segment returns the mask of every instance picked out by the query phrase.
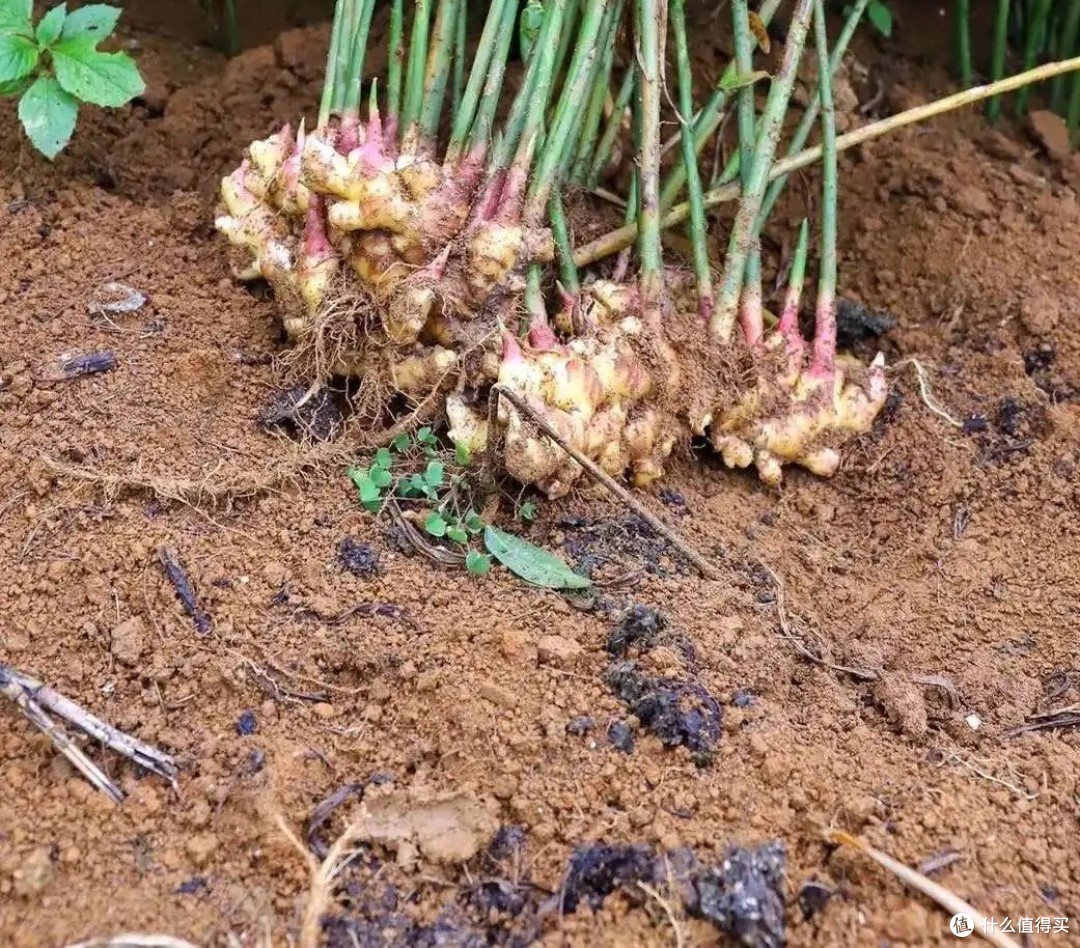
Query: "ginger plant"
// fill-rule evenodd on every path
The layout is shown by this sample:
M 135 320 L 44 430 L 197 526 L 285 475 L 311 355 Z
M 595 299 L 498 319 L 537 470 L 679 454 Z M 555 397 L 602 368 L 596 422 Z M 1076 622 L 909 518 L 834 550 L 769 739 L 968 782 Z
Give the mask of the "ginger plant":
M 467 48 L 467 0 L 416 0 L 407 19 L 403 0 L 389 4 L 387 75 L 364 77 L 376 0 L 337 0 L 318 119 L 251 144 L 241 165 L 222 182 L 218 228 L 240 251 L 237 276 L 271 283 L 286 335 L 318 374 L 359 378 L 358 402 L 374 423 L 428 399 L 440 400 L 450 439 L 476 456 L 497 445 L 505 472 L 553 497 L 567 493 L 583 474 L 576 452 L 609 474 L 645 486 L 661 476 L 669 454 L 693 435 L 706 435 L 730 467 L 749 467 L 773 485 L 791 463 L 827 477 L 837 471 L 844 442 L 870 428 L 887 394 L 882 358 L 866 366 L 836 352 L 838 149 L 836 132 L 830 80 L 868 0 L 855 2 L 835 46 L 828 45 L 823 0 L 795 0 L 776 75 L 754 71 L 753 51 L 782 0 L 766 0 L 754 16 L 744 0 L 731 3 L 735 56 L 716 88 L 695 111 L 684 2 L 660 0 L 528 0 L 492 0 L 475 48 Z M 804 340 L 798 320 L 809 255 L 809 224 L 803 224 L 782 313 L 772 329 L 763 302 L 760 236 L 789 172 L 819 156 L 824 161 L 814 338 Z M 620 163 L 627 124 L 633 151 L 624 227 L 575 251 L 565 196 L 581 198 Z M 817 99 L 804 113 L 782 162 L 777 155 L 798 65 L 812 44 L 819 80 Z M 705 192 L 698 158 L 733 108 L 740 145 L 717 182 Z M 706 212 L 733 189 L 740 199 L 720 274 L 712 272 Z M 667 48 L 674 52 L 676 76 L 667 82 L 680 132 L 679 161 L 665 170 L 661 140 Z M 693 278 L 688 279 L 664 258 L 661 229 L 688 218 Z M 488 397 L 511 391 L 560 438 L 549 438 L 507 398 Z M 816 126 L 822 143 L 810 154 L 800 151 Z M 758 116 L 754 89 L 768 81 L 768 94 Z M 510 62 L 515 34 L 524 61 Z M 622 250 L 613 267 L 603 258 Z

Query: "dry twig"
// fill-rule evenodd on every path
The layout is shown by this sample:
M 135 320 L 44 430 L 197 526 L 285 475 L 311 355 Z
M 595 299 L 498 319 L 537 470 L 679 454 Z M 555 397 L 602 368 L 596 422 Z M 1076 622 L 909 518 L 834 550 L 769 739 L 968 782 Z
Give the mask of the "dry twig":
M 922 874 L 901 863 L 857 837 L 842 831 L 825 830 L 826 841 L 858 850 L 878 863 L 907 885 L 934 901 L 951 915 L 963 914 L 969 916 L 973 923 L 975 932 L 998 948 L 1020 948 L 1019 944 L 1006 934 L 998 931 L 990 925 L 988 920 L 972 906 L 950 891 Z
M 41 682 L 0 662 L 0 693 L 14 702 L 25 717 L 48 737 L 54 745 L 95 787 L 119 804 L 125 797 L 120 787 L 89 759 L 57 722 L 50 717 L 49 712 L 66 720 L 86 734 L 142 767 L 165 778 L 175 785 L 177 767 L 173 758 L 104 722 Z

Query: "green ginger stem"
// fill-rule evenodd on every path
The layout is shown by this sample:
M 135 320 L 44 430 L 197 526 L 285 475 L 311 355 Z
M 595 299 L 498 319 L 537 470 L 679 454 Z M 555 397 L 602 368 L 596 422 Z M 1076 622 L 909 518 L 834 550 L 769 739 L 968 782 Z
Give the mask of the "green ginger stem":
M 691 210 L 690 227 L 693 261 L 699 301 L 699 313 L 706 323 L 711 315 L 713 300 L 711 269 L 708 253 L 708 234 L 702 187 L 694 138 L 691 127 L 693 107 L 692 76 L 686 30 L 685 0 L 672 0 L 671 16 L 675 38 L 678 78 L 679 117 L 681 128 L 681 146 Z
M 739 208 L 729 242 L 723 279 L 710 326 L 713 335 L 724 343 L 730 340 L 746 274 L 746 264 L 752 252 L 756 225 L 773 162 L 784 116 L 787 109 L 809 28 L 812 0 L 798 0 L 791 22 L 781 68 L 772 83 L 758 131 L 749 174 L 743 187 Z
M 836 341 L 837 240 L 838 168 L 836 122 L 828 49 L 827 29 L 824 0 L 814 0 L 815 41 L 818 59 L 823 158 L 823 195 L 820 243 L 820 259 L 813 357 L 810 370 L 813 375 L 832 377 L 835 367 Z
M 431 11 L 431 0 L 416 0 L 411 30 L 405 76 L 404 103 L 400 118 L 401 130 L 408 129 L 419 122 L 424 96 L 425 68 L 429 42 Z
M 387 112 L 389 120 L 396 123 L 400 112 L 402 87 L 402 72 L 405 54 L 404 45 L 403 0 L 393 0 L 390 17 L 388 74 L 387 83 Z
M 451 64 L 455 39 L 458 30 L 459 10 L 463 0 L 440 0 L 432 36 L 425 72 L 423 96 L 419 118 L 419 131 L 422 141 L 426 144 L 433 143 L 437 134 L 451 72 Z
M 585 179 L 590 186 L 595 186 L 610 158 L 623 123 L 626 109 L 634 93 L 637 70 L 632 65 L 626 72 L 617 95 L 606 127 L 592 157 Z
M 640 259 L 640 287 L 643 315 L 655 330 L 661 318 L 664 287 L 661 237 L 659 193 L 661 134 L 660 120 L 661 106 L 661 67 L 660 38 L 665 32 L 661 25 L 666 7 L 662 0 L 635 0 L 637 49 L 639 122 L 638 146 L 638 252 Z
M 870 0 L 856 0 L 849 12 L 841 32 L 829 57 L 829 71 L 831 77 L 837 72 L 852 38 Z M 815 91 L 793 135 L 787 150 L 789 156 L 798 153 L 804 146 L 814 126 L 817 122 L 821 106 L 820 96 Z M 786 184 L 789 176 L 783 175 L 770 182 L 759 217 L 759 231 L 763 228 Z

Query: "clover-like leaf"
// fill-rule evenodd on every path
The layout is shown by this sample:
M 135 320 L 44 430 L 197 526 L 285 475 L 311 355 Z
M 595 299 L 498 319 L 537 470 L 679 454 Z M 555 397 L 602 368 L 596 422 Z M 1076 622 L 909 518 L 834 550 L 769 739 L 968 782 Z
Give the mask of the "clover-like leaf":
M 471 550 L 466 556 L 465 566 L 470 574 L 477 576 L 485 575 L 490 571 L 491 565 L 491 559 L 487 555 L 475 550 Z
M 438 511 L 434 511 L 429 514 L 425 520 L 424 527 L 425 531 L 432 536 L 439 538 L 447 535 L 448 526 L 444 517 Z

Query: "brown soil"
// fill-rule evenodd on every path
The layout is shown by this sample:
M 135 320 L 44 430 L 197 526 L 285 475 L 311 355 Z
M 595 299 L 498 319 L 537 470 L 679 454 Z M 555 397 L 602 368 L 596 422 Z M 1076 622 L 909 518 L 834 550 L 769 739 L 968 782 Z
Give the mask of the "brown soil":
M 368 841 L 344 916 L 387 881 L 397 888 L 399 917 L 429 923 L 484 871 L 478 857 L 457 866 L 496 825 L 527 827 L 519 874 L 557 893 L 573 846 L 596 840 L 696 848 L 699 859 L 719 858 L 727 844 L 784 841 L 789 944 L 950 945 L 946 915 L 874 866 L 823 844 L 822 826 L 850 829 L 912 866 L 950 849 L 958 856 L 934 877 L 992 917 L 1073 917 L 1080 913 L 1080 734 L 1068 728 L 1009 736 L 1036 713 L 1080 703 L 1076 618 L 1080 611 L 1080 329 L 1073 317 L 1080 294 L 1080 167 L 1053 163 L 1017 131 L 989 131 L 975 113 L 907 131 L 843 159 L 842 292 L 898 320 L 887 339 L 894 398 L 876 430 L 848 449 L 843 469 L 831 482 L 794 472 L 777 493 L 705 456 L 681 461 L 646 503 L 669 512 L 690 540 L 722 565 L 724 581 L 704 582 L 634 533 L 624 510 L 585 496 L 541 505 L 537 523 L 511 528 L 571 557 L 585 545 L 630 580 L 601 590 L 611 611 L 584 611 L 500 573 L 479 581 L 400 551 L 389 525 L 365 514 L 338 463 L 227 505 L 190 507 L 56 473 L 52 462 L 126 477 L 271 479 L 298 451 L 256 424 L 279 382 L 269 358 L 280 351 L 269 302 L 230 281 L 222 243 L 211 231 L 213 187 L 248 142 L 313 106 L 327 29 L 287 34 L 228 63 L 145 2 L 132 15 L 150 90 L 142 101 L 115 114 L 86 109 L 72 148 L 51 167 L 25 148 L 9 103 L 0 116 L 0 661 L 42 678 L 108 721 L 176 754 L 184 766 L 177 790 L 90 746 L 130 796 L 121 807 L 95 792 L 11 708 L 0 713 L 0 942 L 45 947 L 125 931 L 162 931 L 204 945 L 294 944 L 308 893 L 308 868 L 278 823 L 301 831 L 318 803 L 347 784 L 390 773 L 395 786 L 368 804 Z M 621 610 L 635 602 L 660 608 L 678 636 L 641 659 L 650 672 L 697 680 L 724 705 L 723 735 L 710 762 L 645 734 L 604 682 L 607 638 Z M 612 894 L 599 910 L 545 920 L 544 944 L 674 945 L 673 921 L 654 903 Z M 946 90 L 944 72 L 864 42 L 859 52 L 892 109 Z M 214 627 L 200 636 L 163 576 L 154 551 L 161 542 L 177 547 Z M 113 349 L 115 370 L 59 383 L 44 377 L 61 353 Z M 102 318 L 89 310 L 105 282 L 121 280 L 150 297 L 139 312 Z M 379 552 L 379 572 L 365 578 L 341 568 L 337 548 L 349 536 Z M 811 177 L 794 186 L 773 231 L 792 233 L 813 194 Z M 812 879 L 837 891 L 825 909 L 805 921 L 796 895 Z M 958 430 L 926 407 L 911 359 L 927 367 L 938 403 L 968 426 Z M 710 944 L 714 929 L 675 910 L 681 944 Z M 634 726 L 634 751 L 618 753 L 605 734 L 617 719 Z M 359 809 L 351 801 L 319 833 L 329 841 Z M 329 620 L 360 602 L 393 604 L 396 609 Z M 585 714 L 597 721 L 590 734 L 567 734 L 567 722 Z

